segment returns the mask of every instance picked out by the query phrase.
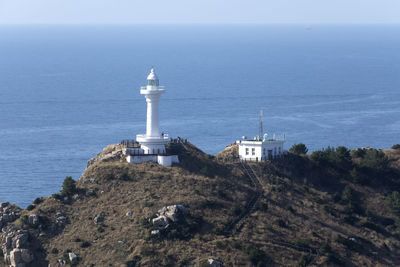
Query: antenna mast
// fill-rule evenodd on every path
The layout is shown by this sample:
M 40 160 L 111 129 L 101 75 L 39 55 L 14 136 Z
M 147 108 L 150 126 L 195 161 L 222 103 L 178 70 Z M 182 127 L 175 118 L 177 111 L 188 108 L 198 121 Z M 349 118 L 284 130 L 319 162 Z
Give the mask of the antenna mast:
M 262 141 L 263 139 L 263 111 L 261 108 L 260 112 L 259 125 L 259 137 Z

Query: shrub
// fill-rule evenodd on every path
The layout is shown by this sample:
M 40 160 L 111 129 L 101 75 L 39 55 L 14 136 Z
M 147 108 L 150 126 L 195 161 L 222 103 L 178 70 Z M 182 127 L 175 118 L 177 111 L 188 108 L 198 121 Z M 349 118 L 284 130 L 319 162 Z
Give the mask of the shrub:
M 236 215 L 237 215 L 241 214 L 242 210 L 242 206 L 240 204 L 236 203 L 234 203 L 232 207 L 232 212 Z
M 350 204 L 354 201 L 354 194 L 351 188 L 350 188 L 347 184 L 342 192 L 341 198 L 342 202 Z
M 85 241 L 81 243 L 80 247 L 82 248 L 86 248 L 92 245 L 91 244 L 91 243 L 87 241 Z
M 297 265 L 299 267 L 304 267 L 308 266 L 309 262 L 310 264 L 312 259 L 310 255 L 302 254 L 302 255 Z
M 70 196 L 77 192 L 76 186 L 76 183 L 72 178 L 71 176 L 68 176 L 64 179 L 62 188 L 60 192 L 62 196 Z
M 353 182 L 357 184 L 366 184 L 367 180 L 363 177 L 362 173 L 360 172 L 358 168 L 354 167 L 353 168 L 349 173 L 352 182 Z
M 400 149 L 400 144 L 396 144 L 392 146 L 391 149 Z
M 375 149 L 371 149 L 366 152 L 366 153 L 364 157 L 361 162 L 361 166 L 366 168 L 373 169 L 377 171 L 381 171 L 387 168 L 388 164 L 388 159 L 385 154 L 381 151 Z
M 34 205 L 28 205 L 26 209 L 29 211 L 33 210 L 35 207 Z
M 360 158 L 364 157 L 364 156 L 366 153 L 366 149 L 360 148 L 357 149 L 352 151 L 352 155 L 355 157 L 359 157 Z
M 244 253 L 247 254 L 249 259 L 254 266 L 266 266 L 266 264 L 267 258 L 265 253 L 254 245 L 248 244 L 250 245 L 246 245 L 243 249 Z
M 33 201 L 33 204 L 37 205 L 43 202 L 43 199 L 39 197 L 37 198 Z
M 288 150 L 292 153 L 300 155 L 303 154 L 307 154 L 308 150 L 305 144 L 301 143 L 297 144 L 295 144 Z
M 52 254 L 58 254 L 59 250 L 57 248 L 53 248 L 51 251 Z
M 397 191 L 393 191 L 386 199 L 386 204 L 395 211 L 398 212 L 400 212 L 400 193 Z

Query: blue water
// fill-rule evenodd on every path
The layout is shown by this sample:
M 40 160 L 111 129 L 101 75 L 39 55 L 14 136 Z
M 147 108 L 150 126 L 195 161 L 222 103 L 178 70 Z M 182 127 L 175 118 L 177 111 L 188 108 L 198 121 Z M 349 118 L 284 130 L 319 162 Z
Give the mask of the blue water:
M 167 90 L 160 103 L 162 129 L 172 135 L 185 137 L 205 151 L 214 154 L 244 135 L 252 137 L 258 133 L 258 111 L 263 108 L 265 130 L 271 133 L 286 133 L 288 149 L 293 143 L 303 142 L 312 150 L 329 146 L 345 145 L 351 148 L 368 146 L 380 148 L 387 148 L 400 141 L 400 26 L 90 26 L 0 26 L 0 201 L 10 201 L 26 207 L 35 197 L 49 195 L 59 190 L 64 177 L 70 175 L 77 180 L 85 168 L 86 162 L 108 144 L 115 143 L 145 132 L 146 101 L 139 93 L 151 66 L 155 66 L 161 82 Z

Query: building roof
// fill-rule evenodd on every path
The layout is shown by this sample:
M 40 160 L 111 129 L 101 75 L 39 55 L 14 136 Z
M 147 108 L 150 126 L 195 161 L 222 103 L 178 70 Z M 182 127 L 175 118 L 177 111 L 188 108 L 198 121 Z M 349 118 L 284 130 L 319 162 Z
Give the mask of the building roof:
M 147 80 L 158 80 L 158 78 L 156 74 L 155 73 L 154 68 L 151 68 L 151 71 L 147 78 Z

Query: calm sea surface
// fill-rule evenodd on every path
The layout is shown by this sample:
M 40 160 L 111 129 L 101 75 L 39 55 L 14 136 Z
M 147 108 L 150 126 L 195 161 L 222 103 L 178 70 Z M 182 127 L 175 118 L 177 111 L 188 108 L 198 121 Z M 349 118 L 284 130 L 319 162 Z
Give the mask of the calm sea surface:
M 151 66 L 155 66 L 161 82 L 167 89 L 160 103 L 161 128 L 171 135 L 185 137 L 207 153 L 215 154 L 243 135 L 252 137 L 258 133 L 258 112 L 263 108 L 265 130 L 271 133 L 286 133 L 288 149 L 293 143 L 303 142 L 312 150 L 330 146 L 344 145 L 351 148 L 368 146 L 386 149 L 400 141 L 400 26 L 128 26 L 96 26 L 90 27 L 68 26 L 1 26 L 0 31 L 0 201 L 10 201 L 25 207 L 36 197 L 49 195 L 58 191 L 65 176 L 70 175 L 77 180 L 85 168 L 87 160 L 102 150 L 107 145 L 145 132 L 146 101 L 139 93 Z

